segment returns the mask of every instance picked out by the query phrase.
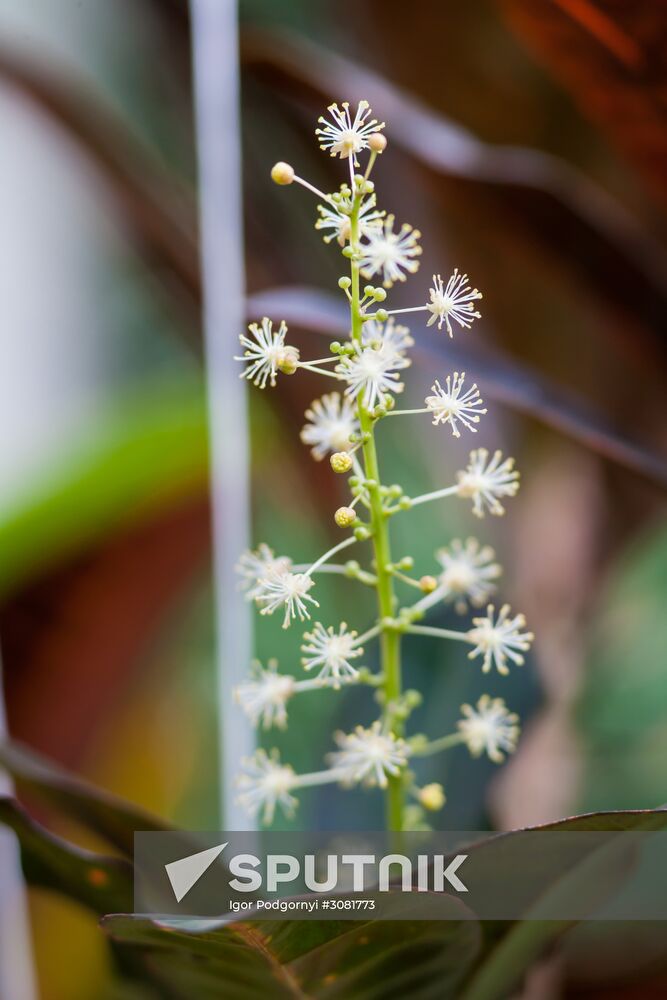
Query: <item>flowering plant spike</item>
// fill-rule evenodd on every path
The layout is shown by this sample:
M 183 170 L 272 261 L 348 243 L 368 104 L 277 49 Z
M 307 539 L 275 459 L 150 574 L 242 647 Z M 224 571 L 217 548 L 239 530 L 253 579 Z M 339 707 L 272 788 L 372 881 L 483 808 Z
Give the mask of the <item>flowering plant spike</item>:
M 276 661 L 253 664 L 248 681 L 236 690 L 238 703 L 256 726 L 284 728 L 294 697 L 324 687 L 336 692 L 363 684 L 375 689 L 379 715 L 348 733 L 336 732 L 324 769 L 300 775 L 273 750 L 245 759 L 239 781 L 240 801 L 265 823 L 271 823 L 278 807 L 290 817 L 297 805 L 299 788 L 327 784 L 378 786 L 386 795 L 387 829 L 427 828 L 427 812 L 442 808 L 446 797 L 440 784 L 418 785 L 418 759 L 460 745 L 497 763 L 515 749 L 519 733 L 518 717 L 508 710 L 503 699 L 484 694 L 474 707 L 463 704 L 456 732 L 432 736 L 407 733 L 410 715 L 421 699 L 418 692 L 403 689 L 400 644 L 411 635 L 429 635 L 469 645 L 469 659 L 503 676 L 520 663 L 533 638 L 522 615 L 491 603 L 501 571 L 492 549 L 473 538 L 455 539 L 435 551 L 434 570 L 419 578 L 412 575 L 413 559 L 393 560 L 390 535 L 391 519 L 416 506 L 448 497 L 470 500 L 475 516 L 504 514 L 503 500 L 516 494 L 520 480 L 512 459 L 477 446 L 454 483 L 420 496 L 407 497 L 400 486 L 383 484 L 375 437 L 376 426 L 389 417 L 417 415 L 456 437 L 476 434 L 487 411 L 476 385 L 461 372 L 442 372 L 431 386 L 422 410 L 397 409 L 413 339 L 409 329 L 394 318 L 399 314 L 426 312 L 428 325 L 448 336 L 469 330 L 480 314 L 475 305 L 483 296 L 457 268 L 446 281 L 437 274 L 421 305 L 395 311 L 384 306 L 391 285 L 417 273 L 421 252 L 419 231 L 379 209 L 371 172 L 387 145 L 383 127 L 364 100 L 353 111 L 348 103 L 331 105 L 315 131 L 322 150 L 347 163 L 349 174 L 336 192 L 322 193 L 283 161 L 273 166 L 272 179 L 282 187 L 297 183 L 317 197 L 315 229 L 345 259 L 348 271 L 337 282 L 350 310 L 350 336 L 344 343 L 331 343 L 327 357 L 307 360 L 288 342 L 288 326 L 277 318 L 264 317 L 241 336 L 243 376 L 263 390 L 281 376 L 309 370 L 337 384 L 309 405 L 301 438 L 317 462 L 329 457 L 332 473 L 347 476 L 350 501 L 331 513 L 343 539 L 309 565 L 299 565 L 264 544 L 241 557 L 238 568 L 247 598 L 254 601 L 263 615 L 281 614 L 284 629 L 302 622 L 300 669 L 282 673 Z M 377 617 L 372 623 L 329 623 L 320 608 L 315 577 L 322 572 L 337 573 L 377 592 Z M 462 615 L 478 609 L 468 628 L 452 631 L 423 623 L 430 609 L 444 603 Z M 380 669 L 374 672 L 364 665 L 365 649 L 378 641 Z M 354 548 L 355 559 L 348 559 L 346 549 Z

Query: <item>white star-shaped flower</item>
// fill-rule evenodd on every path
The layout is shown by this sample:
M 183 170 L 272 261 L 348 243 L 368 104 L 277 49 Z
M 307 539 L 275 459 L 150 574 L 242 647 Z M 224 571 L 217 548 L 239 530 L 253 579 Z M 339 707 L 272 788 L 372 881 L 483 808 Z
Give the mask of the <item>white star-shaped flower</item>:
M 350 435 L 359 431 L 359 424 L 355 414 L 355 407 L 352 401 L 336 391 L 313 401 L 305 414 L 308 423 L 304 425 L 300 436 L 303 443 L 311 446 L 311 453 L 316 460 L 320 461 L 329 453 L 346 451 L 351 448 Z
M 468 328 L 472 325 L 472 321 L 477 318 L 481 318 L 481 314 L 473 308 L 473 302 L 482 298 L 482 293 L 475 288 L 470 287 L 467 274 L 460 275 L 457 268 L 450 277 L 445 287 L 440 275 L 433 275 L 433 287 L 429 290 L 430 302 L 426 304 L 426 308 L 432 315 L 428 321 L 427 327 L 437 322 L 439 330 L 445 322 L 449 336 L 453 337 L 450 317 L 455 320 L 461 327 Z
M 471 451 L 468 467 L 464 470 L 457 473 L 458 482 L 457 489 L 459 497 L 473 499 L 473 513 L 479 517 L 484 517 L 485 506 L 492 515 L 498 516 L 504 514 L 504 508 L 499 499 L 501 497 L 516 495 L 519 488 L 519 474 L 514 468 L 514 458 L 503 459 L 501 450 L 496 450 L 489 461 L 489 451 L 484 447 Z
M 242 578 L 240 588 L 245 591 L 248 600 L 254 600 L 260 598 L 263 593 L 262 581 L 269 576 L 282 574 L 289 571 L 293 562 L 288 556 L 275 556 L 273 551 L 266 543 L 261 543 L 255 551 L 248 550 L 242 554 L 236 567 L 236 571 Z
M 243 771 L 236 782 L 241 791 L 237 799 L 252 817 L 262 810 L 262 822 L 266 825 L 272 824 L 277 804 L 281 807 L 285 815 L 289 818 L 293 815 L 298 800 L 290 794 L 296 778 L 294 770 L 288 765 L 281 764 L 278 751 L 273 749 L 269 755 L 264 750 L 258 749 L 253 756 L 242 761 Z
M 414 340 L 411 335 L 409 328 L 394 321 L 394 317 L 390 316 L 386 323 L 382 324 L 375 320 L 366 321 L 363 326 L 362 333 L 362 342 L 364 346 L 368 346 L 383 350 L 387 356 L 395 356 L 399 358 L 404 358 L 408 349 L 414 345 Z
M 253 336 L 240 335 L 239 339 L 242 346 L 246 348 L 242 356 L 235 356 L 234 360 L 247 362 L 247 367 L 239 376 L 248 379 L 261 389 L 265 388 L 267 380 L 273 388 L 276 383 L 276 378 L 280 365 L 290 360 L 298 360 L 298 350 L 285 344 L 285 339 L 288 328 L 283 320 L 277 331 L 273 331 L 273 322 L 264 316 L 260 325 L 253 323 L 248 328 Z
M 283 572 L 270 574 L 260 582 L 261 592 L 257 599 L 262 606 L 260 614 L 270 615 L 279 608 L 284 607 L 285 611 L 283 623 L 283 628 L 288 628 L 292 620 L 298 617 L 300 621 L 311 618 L 306 601 L 319 608 L 319 603 L 308 593 L 314 583 L 310 575 L 302 573 Z
M 332 625 L 325 629 L 321 623 L 316 622 L 312 631 L 304 634 L 304 643 L 300 650 L 305 654 L 302 660 L 303 668 L 308 671 L 315 668 L 321 668 L 318 679 L 325 680 L 332 677 L 332 685 L 335 689 L 340 686 L 340 677 L 356 677 L 358 672 L 349 661 L 363 655 L 363 649 L 356 645 L 357 631 L 348 631 L 346 623 L 342 623 L 337 631 Z
M 351 233 L 350 222 L 350 213 L 352 209 L 352 199 L 341 199 L 336 209 L 323 205 L 318 205 L 318 210 L 320 217 L 315 224 L 316 230 L 331 230 L 328 234 L 323 236 L 324 243 L 329 243 L 336 239 L 341 247 L 349 241 Z M 376 200 L 374 193 L 361 202 L 358 215 L 359 235 L 363 238 L 367 238 L 375 231 L 381 229 L 385 211 L 375 210 Z
M 454 437 L 461 437 L 457 424 L 459 420 L 469 431 L 476 432 L 477 428 L 474 426 L 486 412 L 476 384 L 463 392 L 465 374 L 456 372 L 451 376 L 447 375 L 445 389 L 437 379 L 431 389 L 433 395 L 426 397 L 425 402 L 427 407 L 434 415 L 432 421 L 434 425 L 449 423 Z
M 406 281 L 404 272 L 415 273 L 419 267 L 418 257 L 422 254 L 422 250 L 418 243 L 421 233 L 407 224 L 403 224 L 399 232 L 393 232 L 394 216 L 390 214 L 386 216 L 382 225 L 369 234 L 365 243 L 361 245 L 361 272 L 367 279 L 382 274 L 384 287 L 391 287 L 395 281 Z
M 255 726 L 261 722 L 265 730 L 274 725 L 283 729 L 287 721 L 286 703 L 294 692 L 294 677 L 278 674 L 278 662 L 270 659 L 265 670 L 258 661 L 254 661 L 251 667 L 252 680 L 237 687 L 234 693 L 236 699 Z
M 353 784 L 361 782 L 368 786 L 386 787 L 388 776 L 396 776 L 407 763 L 408 748 L 404 740 L 395 737 L 389 732 L 382 731 L 381 722 L 377 721 L 368 729 L 358 726 L 349 734 L 339 732 L 334 735 L 340 750 L 329 755 L 328 760 L 332 768 L 341 771 L 341 781 L 346 784 Z
M 525 663 L 523 653 L 529 649 L 534 637 L 533 633 L 520 631 L 527 625 L 524 615 L 518 614 L 512 617 L 509 605 L 502 606 L 494 622 L 494 607 L 491 603 L 487 608 L 487 615 L 473 619 L 473 627 L 468 633 L 469 640 L 475 647 L 468 655 L 472 659 L 479 655 L 483 656 L 482 672 L 488 673 L 494 665 L 499 674 L 505 675 L 509 673 L 507 662 L 509 660 L 518 665 Z
M 409 360 L 383 348 L 364 347 L 355 343 L 354 355 L 346 356 L 336 367 L 336 371 L 348 384 L 344 394 L 355 399 L 363 390 L 363 404 L 369 411 L 382 401 L 382 397 L 388 393 L 398 393 L 404 389 L 397 371 L 409 365 Z
M 351 116 L 348 102 L 342 102 L 342 111 L 335 102 L 327 108 L 332 120 L 328 121 L 323 115 L 317 121 L 325 127 L 315 129 L 321 149 L 341 158 L 352 157 L 354 165 L 358 165 L 357 154 L 368 147 L 368 141 L 371 135 L 383 129 L 385 125 L 370 117 L 372 113 L 367 101 L 361 100 L 353 119 Z
M 464 741 L 472 756 L 479 757 L 484 751 L 493 762 L 502 763 L 506 753 L 512 754 L 515 750 L 520 732 L 519 717 L 516 713 L 509 712 L 503 699 L 499 698 L 492 699 L 486 694 L 479 699 L 475 708 L 467 704 L 460 707 L 464 717 L 457 724 Z
M 468 602 L 477 607 L 482 607 L 496 588 L 494 582 L 502 573 L 500 565 L 496 563 L 494 550 L 489 546 L 481 546 L 475 538 L 468 538 L 465 543 L 455 538 L 448 547 L 444 547 L 436 552 L 436 557 L 443 569 L 438 579 L 440 592 L 445 601 L 453 601 L 457 613 L 466 613 Z

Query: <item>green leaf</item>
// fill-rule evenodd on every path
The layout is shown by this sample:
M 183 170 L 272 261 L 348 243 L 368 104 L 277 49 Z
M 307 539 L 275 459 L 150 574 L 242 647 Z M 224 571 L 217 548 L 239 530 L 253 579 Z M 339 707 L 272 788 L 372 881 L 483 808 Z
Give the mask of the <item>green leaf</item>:
M 205 999 L 223 997 L 245 1000 L 259 996 L 367 1000 L 388 1000 L 407 996 L 420 1000 L 456 998 L 458 987 L 480 948 L 480 928 L 460 901 L 451 899 L 451 919 L 436 922 L 420 921 L 332 922 L 275 922 L 231 923 L 209 930 L 184 930 L 173 922 L 160 922 L 143 917 L 111 916 L 101 922 L 116 943 L 143 949 L 151 975 L 169 984 L 177 997 Z M 300 938 L 300 956 L 286 961 Z
M 263 995 L 279 998 L 301 996 L 298 990 L 290 988 L 289 978 L 282 965 L 272 954 L 262 937 L 244 925 L 194 933 L 188 932 L 173 924 L 131 915 L 107 916 L 102 922 L 103 927 L 115 943 L 139 949 L 148 975 L 169 985 L 175 996 L 206 1000 L 213 997 L 233 996 L 237 1000 L 251 999 Z
M 542 894 L 530 907 L 519 922 L 504 924 L 489 922 L 484 926 L 488 951 L 462 992 L 459 1000 L 501 1000 L 511 994 L 531 965 L 568 930 L 580 921 L 545 919 L 546 915 L 563 905 L 563 913 L 569 899 L 589 903 L 592 912 L 607 896 L 612 895 L 623 883 L 631 858 L 632 846 L 623 841 L 611 841 L 591 850 L 584 850 Z M 532 829 L 536 831 L 605 832 L 654 831 L 667 828 L 667 810 L 642 810 L 631 812 L 615 812 L 581 815 Z M 497 837 L 477 849 L 487 853 L 489 886 L 492 891 L 493 872 L 511 870 L 511 866 L 526 862 L 522 840 L 509 833 Z
M 13 830 L 19 841 L 24 872 L 29 883 L 59 892 L 91 909 L 99 916 L 112 911 L 123 911 L 131 907 L 133 896 L 132 867 L 126 860 L 108 857 L 79 848 L 54 835 L 32 819 L 14 799 L 2 797 L 0 801 L 0 822 Z
M 189 495 L 202 493 L 206 488 L 208 461 L 205 399 L 200 381 L 166 383 L 162 380 L 155 386 L 143 386 L 141 393 L 125 399 L 88 432 L 87 439 L 54 460 L 51 471 L 0 510 L 0 593 L 4 593 L 114 528 L 137 519 Z
M 133 839 L 135 831 L 161 831 L 170 829 L 169 825 L 137 807 L 78 778 L 19 743 L 0 743 L 0 765 L 10 773 L 20 790 L 25 789 L 45 803 L 56 806 L 64 815 L 77 821 L 93 832 L 105 839 L 125 856 L 131 859 L 133 855 Z
M 387 1000 L 391 998 L 457 998 L 462 981 L 474 962 L 481 945 L 480 926 L 458 900 L 452 899 L 450 918 L 433 922 L 417 920 L 411 921 L 377 921 L 352 930 L 302 957 L 292 967 L 309 995 L 334 999 Z M 457 920 L 457 910 L 463 918 Z

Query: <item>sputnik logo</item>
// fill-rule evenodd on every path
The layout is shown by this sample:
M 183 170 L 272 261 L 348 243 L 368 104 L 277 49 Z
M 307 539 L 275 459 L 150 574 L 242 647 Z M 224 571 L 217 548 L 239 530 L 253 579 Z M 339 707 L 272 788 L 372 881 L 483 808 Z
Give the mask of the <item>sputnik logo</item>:
M 468 856 L 459 854 L 445 867 L 445 855 L 419 855 L 416 861 L 417 884 L 413 882 L 413 862 L 402 854 L 389 854 L 378 858 L 374 855 L 327 855 L 327 877 L 322 881 L 316 873 L 317 857 L 311 853 L 301 859 L 292 855 L 268 854 L 265 858 L 265 874 L 262 870 L 262 860 L 255 855 L 242 853 L 233 856 L 228 864 L 229 874 L 235 877 L 227 883 L 235 892 L 250 893 L 264 889 L 270 892 L 277 892 L 281 884 L 292 882 L 302 878 L 307 890 L 324 893 L 337 890 L 339 882 L 339 865 L 351 870 L 353 878 L 352 890 L 358 892 L 377 887 L 380 892 L 389 892 L 394 886 L 391 877 L 396 865 L 401 866 L 401 891 L 445 891 L 445 882 L 458 893 L 469 891 L 456 872 Z M 181 902 L 227 846 L 227 842 L 164 865 L 177 902 Z
M 170 882 L 177 902 L 181 901 L 210 867 L 225 848 L 228 842 L 194 854 L 165 865 L 165 869 Z

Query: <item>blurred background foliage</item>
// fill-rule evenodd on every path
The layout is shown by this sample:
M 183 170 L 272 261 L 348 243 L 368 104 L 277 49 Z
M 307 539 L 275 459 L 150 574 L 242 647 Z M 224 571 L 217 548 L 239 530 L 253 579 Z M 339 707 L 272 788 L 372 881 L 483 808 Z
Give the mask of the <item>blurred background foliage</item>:
M 413 325 L 418 347 L 405 402 L 417 406 L 437 371 L 463 366 L 479 382 L 490 405 L 483 442 L 516 454 L 524 486 L 503 520 L 479 524 L 460 506 L 429 506 L 396 522 L 396 552 L 414 554 L 423 573 L 432 570 L 432 551 L 455 536 L 476 533 L 495 546 L 505 568 L 504 595 L 525 612 L 538 640 L 526 666 L 492 685 L 524 719 L 525 736 L 517 755 L 501 772 L 458 751 L 429 762 L 429 779 L 444 781 L 449 799 L 441 823 L 470 829 L 544 822 L 577 810 L 652 807 L 667 800 L 667 581 L 665 368 L 665 8 L 646 0 L 480 0 L 475 4 L 388 0 L 241 0 L 246 261 L 250 320 L 281 302 L 300 346 L 336 329 L 337 313 L 327 297 L 340 272 L 338 255 L 313 232 L 314 206 L 307 196 L 278 190 L 267 181 L 271 163 L 284 157 L 324 190 L 339 184 L 337 165 L 317 152 L 313 121 L 331 99 L 368 97 L 392 144 L 377 168 L 381 204 L 423 230 L 421 274 L 393 295 L 397 306 L 410 304 L 431 273 L 458 265 L 485 291 L 484 320 L 451 344 Z M 202 375 L 188 13 L 184 0 L 0 0 L 0 120 L 6 140 L 0 169 L 2 340 L 0 390 L 0 634 L 11 735 L 100 784 L 182 825 L 204 829 L 216 825 L 214 673 L 206 416 Z M 255 536 L 305 562 L 335 538 L 329 518 L 341 487 L 297 440 L 304 410 L 323 387 L 306 375 L 250 398 Z M 98 997 L 106 960 L 92 923 L 73 905 L 33 891 L 31 905 L 40 978 L 47 1000 Z M 461 705 L 486 688 L 458 651 L 416 639 L 406 646 L 406 683 L 426 693 L 414 725 L 434 733 L 449 730 Z M 383 472 L 412 494 L 451 479 L 469 449 L 429 427 L 390 421 L 381 430 Z M 276 741 L 296 768 L 311 769 L 331 747 L 331 730 L 359 722 L 359 701 L 343 693 L 315 693 L 293 710 L 291 728 Z M 379 821 L 380 797 L 314 789 L 302 798 L 297 825 L 371 827 Z M 363 627 L 374 613 L 368 596 L 324 576 L 318 586 L 328 619 Z M 256 630 L 257 654 L 297 671 L 297 636 L 262 618 Z M 566 975 L 579 980 L 576 946 Z M 295 285 L 307 288 L 286 300 L 279 289 Z

